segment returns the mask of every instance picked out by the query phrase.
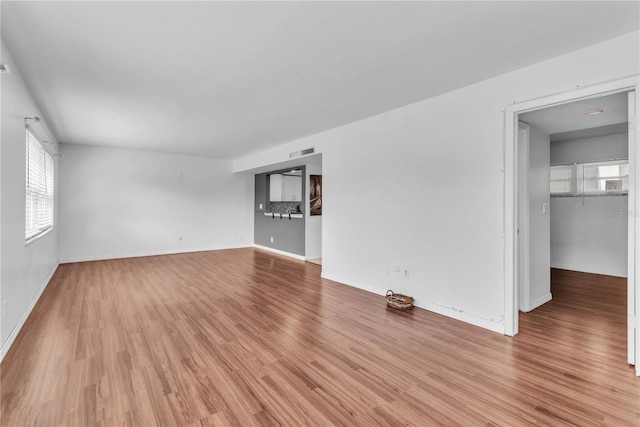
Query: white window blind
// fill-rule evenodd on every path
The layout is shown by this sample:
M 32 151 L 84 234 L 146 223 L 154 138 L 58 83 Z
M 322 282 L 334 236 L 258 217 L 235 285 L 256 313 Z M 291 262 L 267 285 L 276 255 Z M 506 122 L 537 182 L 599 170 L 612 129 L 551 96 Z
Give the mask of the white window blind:
M 584 164 L 583 170 L 584 182 L 584 193 L 596 193 L 619 192 L 624 192 L 628 191 L 628 180 L 629 168 L 628 161 L 614 161 L 610 162 L 606 162 L 590 163 Z
M 26 130 L 26 185 L 25 228 L 25 240 L 27 244 L 53 228 L 54 198 L 54 164 L 53 159 L 31 132 Z
M 567 195 L 572 196 L 595 195 L 628 194 L 629 170 L 628 160 L 616 160 L 588 163 L 577 163 L 573 165 L 559 165 L 550 167 L 550 191 L 552 196 L 558 196 Z
M 550 190 L 551 194 L 571 194 L 574 192 L 575 174 L 575 169 L 574 165 L 559 165 L 559 166 L 550 166 Z

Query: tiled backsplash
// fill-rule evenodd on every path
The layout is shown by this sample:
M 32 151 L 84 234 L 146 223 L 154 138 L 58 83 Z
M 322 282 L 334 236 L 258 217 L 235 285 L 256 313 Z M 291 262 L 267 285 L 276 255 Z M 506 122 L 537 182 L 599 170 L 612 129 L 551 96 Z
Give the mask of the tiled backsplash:
M 302 202 L 270 202 L 270 212 L 279 213 L 298 213 L 302 212 Z M 296 209 L 300 206 L 300 210 Z

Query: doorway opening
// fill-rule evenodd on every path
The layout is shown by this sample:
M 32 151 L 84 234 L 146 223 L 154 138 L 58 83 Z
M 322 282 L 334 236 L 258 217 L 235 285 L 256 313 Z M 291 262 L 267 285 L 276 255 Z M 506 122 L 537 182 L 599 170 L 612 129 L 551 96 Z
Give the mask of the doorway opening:
M 638 329 L 636 311 L 638 300 L 635 254 L 638 240 L 635 216 L 627 213 L 637 211 L 638 173 L 638 141 L 634 124 L 637 119 L 637 79 L 631 78 L 513 105 L 506 108 L 505 215 L 505 279 L 505 335 L 518 334 L 518 312 L 530 311 L 552 300 L 550 269 L 579 270 L 607 275 L 627 277 L 627 332 L 628 362 L 636 365 L 636 372 L 640 374 L 636 361 L 638 349 Z M 581 109 L 594 101 L 624 101 L 627 120 L 607 124 L 604 113 L 594 122 L 597 126 L 583 126 L 571 129 L 545 129 L 539 120 L 545 114 L 562 123 L 562 111 L 568 114 L 578 111 L 586 118 L 594 118 Z M 580 241 L 580 233 L 575 232 L 590 227 L 592 232 L 591 247 Z M 614 147 L 626 149 L 626 153 L 612 153 Z M 613 251 L 607 241 L 610 237 L 617 249 Z M 588 211 L 590 215 L 574 216 L 578 208 L 582 214 Z M 553 236 L 550 216 L 555 214 Z M 549 178 L 552 163 L 558 167 Z M 567 244 L 575 246 L 577 250 L 568 250 Z M 619 173 L 615 176 L 609 172 L 614 169 Z M 624 130 L 628 130 L 628 135 L 622 135 Z M 528 160 L 534 160 L 532 167 Z
M 520 114 L 518 138 L 519 156 L 519 229 L 518 242 L 520 331 L 529 334 L 539 329 L 550 339 L 562 339 L 569 330 L 575 336 L 587 337 L 597 335 L 599 330 L 605 329 L 610 333 L 602 334 L 598 342 L 599 349 L 619 358 L 625 357 L 619 350 L 625 343 L 627 255 L 628 169 L 628 92 L 581 100 Z M 583 351 L 589 351 L 590 339 L 581 339 Z M 537 315 L 528 314 L 535 310 Z

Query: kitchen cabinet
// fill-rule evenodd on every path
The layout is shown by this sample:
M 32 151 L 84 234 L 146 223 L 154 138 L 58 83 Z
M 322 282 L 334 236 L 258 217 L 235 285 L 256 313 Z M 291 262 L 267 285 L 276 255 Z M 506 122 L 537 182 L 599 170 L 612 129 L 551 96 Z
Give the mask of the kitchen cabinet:
M 270 193 L 269 200 L 272 201 L 283 201 L 283 175 L 279 174 L 272 174 L 269 176 L 270 186 Z
M 300 176 L 293 176 L 283 175 L 283 201 L 301 201 L 302 185 L 302 180 Z
M 269 176 L 270 184 L 270 193 L 269 200 L 273 202 L 278 201 L 284 201 L 288 202 L 293 201 L 302 201 L 302 176 L 276 174 L 272 174 Z

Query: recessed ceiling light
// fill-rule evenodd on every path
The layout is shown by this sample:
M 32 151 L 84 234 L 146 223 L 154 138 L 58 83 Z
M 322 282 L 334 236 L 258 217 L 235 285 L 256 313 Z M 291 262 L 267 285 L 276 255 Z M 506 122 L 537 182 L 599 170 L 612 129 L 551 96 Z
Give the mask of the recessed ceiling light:
M 593 110 L 589 110 L 584 113 L 585 115 L 590 116 L 598 115 L 603 113 L 603 110 L 601 109 L 591 109 Z

